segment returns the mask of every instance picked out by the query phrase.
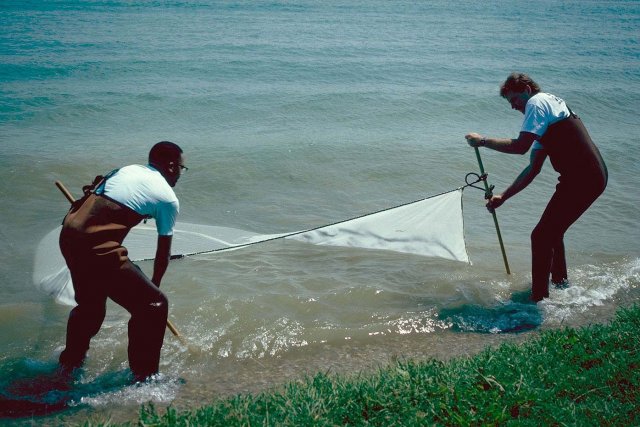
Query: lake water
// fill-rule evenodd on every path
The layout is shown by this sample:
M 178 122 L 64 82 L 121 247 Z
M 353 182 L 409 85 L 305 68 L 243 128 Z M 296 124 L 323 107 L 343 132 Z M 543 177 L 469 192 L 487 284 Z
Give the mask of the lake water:
M 102 330 L 94 339 L 84 373 L 72 397 L 74 407 L 51 417 L 14 421 L 20 423 L 74 422 L 109 414 L 114 421 L 130 419 L 144 401 L 184 408 L 240 392 L 257 392 L 318 372 L 351 373 L 378 366 L 399 357 L 456 357 L 475 353 L 489 345 L 526 339 L 539 330 L 606 322 L 619 307 L 635 303 L 640 295 L 640 179 L 640 141 L 637 108 L 640 103 L 640 3 L 636 1 L 427 1 L 195 1 L 59 1 L 5 1 L 0 4 L 0 192 L 2 198 L 0 240 L 0 381 L 5 385 L 15 373 L 47 371 L 63 347 L 68 307 L 57 304 L 33 286 L 34 253 L 41 238 L 59 224 L 69 206 L 52 182 L 59 179 L 75 194 L 96 175 L 129 163 L 143 163 L 154 142 L 168 139 L 182 145 L 189 170 L 175 189 L 181 203 L 180 221 L 267 233 L 281 233 L 327 224 L 437 194 L 463 185 L 466 173 L 479 171 L 475 155 L 463 138 L 469 131 L 497 137 L 516 137 L 523 117 L 498 96 L 499 86 L 511 71 L 526 71 L 547 91 L 562 97 L 581 116 L 609 166 L 610 180 L 607 190 L 565 236 L 571 288 L 552 291 L 550 299 L 534 307 L 511 300 L 531 286 L 529 236 L 554 188 L 556 176 L 549 163 L 532 185 L 497 211 L 512 272 L 506 276 L 491 216 L 484 207 L 483 193 L 471 188 L 463 191 L 465 232 L 471 264 L 383 251 L 315 246 L 293 241 L 276 241 L 236 251 L 185 258 L 171 263 L 162 285 L 170 300 L 170 317 L 188 342 L 187 346 L 166 333 L 159 379 L 143 386 L 122 386 L 126 367 L 127 313 L 112 303 Z M 501 192 L 528 162 L 528 156 L 513 156 L 481 150 L 490 182 Z M 153 264 L 144 261 L 140 266 L 149 273 Z

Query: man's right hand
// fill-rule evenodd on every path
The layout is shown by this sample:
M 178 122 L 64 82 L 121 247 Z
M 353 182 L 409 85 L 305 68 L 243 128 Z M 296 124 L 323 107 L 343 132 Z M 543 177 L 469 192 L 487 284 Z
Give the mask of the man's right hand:
M 492 212 L 497 208 L 501 206 L 506 200 L 501 193 L 500 195 L 493 195 L 489 200 L 486 205 L 487 209 L 491 212 Z

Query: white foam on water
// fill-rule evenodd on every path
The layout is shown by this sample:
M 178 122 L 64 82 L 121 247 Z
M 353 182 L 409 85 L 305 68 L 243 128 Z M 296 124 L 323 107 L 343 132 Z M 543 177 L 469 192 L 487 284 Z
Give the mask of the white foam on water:
M 82 397 L 77 401 L 73 402 L 70 406 L 87 405 L 94 407 L 126 406 L 135 405 L 140 405 L 148 402 L 161 403 L 169 403 L 174 400 L 184 381 L 178 378 L 173 378 L 163 374 L 157 374 L 147 381 L 126 386 L 114 391 L 110 391 Z
M 594 307 L 601 306 L 613 299 L 618 292 L 636 286 L 640 283 L 640 258 L 627 262 L 596 265 L 589 264 L 576 268 L 570 272 L 570 286 L 565 289 L 556 289 L 551 285 L 550 290 L 550 298 L 544 300 L 539 304 L 544 314 L 545 324 L 555 325 L 563 323 L 575 316 L 585 312 Z

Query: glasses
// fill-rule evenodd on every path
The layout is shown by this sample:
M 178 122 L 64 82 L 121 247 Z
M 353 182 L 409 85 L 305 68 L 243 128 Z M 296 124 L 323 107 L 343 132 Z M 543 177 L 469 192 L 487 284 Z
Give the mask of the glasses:
M 181 164 L 177 164 L 176 166 L 176 162 L 171 162 L 170 161 L 169 166 L 172 167 L 178 166 L 180 170 L 181 173 L 183 173 L 189 170 L 189 168 Z

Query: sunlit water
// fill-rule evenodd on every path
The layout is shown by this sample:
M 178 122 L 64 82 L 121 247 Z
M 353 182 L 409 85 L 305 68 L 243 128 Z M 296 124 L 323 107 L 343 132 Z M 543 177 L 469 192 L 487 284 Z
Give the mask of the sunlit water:
M 165 138 L 183 145 L 189 170 L 175 189 L 181 201 L 181 221 L 276 234 L 327 224 L 460 187 L 467 172 L 477 172 L 477 161 L 462 136 L 471 131 L 508 138 L 517 135 L 522 117 L 497 95 L 499 85 L 511 70 L 527 71 L 548 91 L 562 96 L 582 117 L 610 168 L 610 183 L 605 193 L 566 235 L 571 288 L 551 291 L 551 298 L 533 307 L 520 299 L 530 286 L 529 235 L 554 188 L 555 176 L 549 165 L 530 187 L 497 211 L 512 273 L 506 276 L 491 217 L 483 207 L 483 193 L 470 187 L 464 191 L 465 232 L 471 264 L 379 251 L 314 246 L 294 241 L 276 241 L 231 252 L 193 257 L 172 262 L 162 287 L 171 301 L 170 317 L 185 338 L 186 345 L 167 332 L 159 377 L 144 386 L 127 384 L 126 311 L 111 303 L 106 323 L 95 339 L 83 375 L 61 396 L 71 401 L 70 408 L 49 417 L 14 421 L 18 423 L 55 423 L 56 415 L 69 422 L 101 415 L 124 421 L 135 415 L 141 402 L 188 407 L 240 392 L 259 392 L 319 371 L 349 374 L 382 365 L 399 357 L 447 358 L 474 354 L 489 345 L 524 340 L 545 329 L 608 322 L 618 307 L 633 304 L 640 294 L 639 170 L 640 154 L 636 108 L 640 103 L 639 3 L 635 2 L 537 2 L 526 5 L 503 2 L 352 2 L 244 3 L 191 1 L 137 6 L 117 1 L 58 3 L 3 2 L 0 6 L 0 193 L 2 197 L 0 312 L 0 371 L 4 396 L 10 391 L 38 394 L 38 384 L 11 388 L 13 378 L 40 378 L 44 388 L 63 345 L 68 309 L 37 291 L 31 282 L 35 250 L 41 238 L 60 223 L 67 203 L 52 183 L 59 178 L 75 193 L 94 176 L 126 163 L 144 162 L 149 146 Z M 526 164 L 528 158 L 482 151 L 484 164 L 497 191 L 503 190 Z M 151 262 L 142 262 L 142 269 L 151 272 Z

